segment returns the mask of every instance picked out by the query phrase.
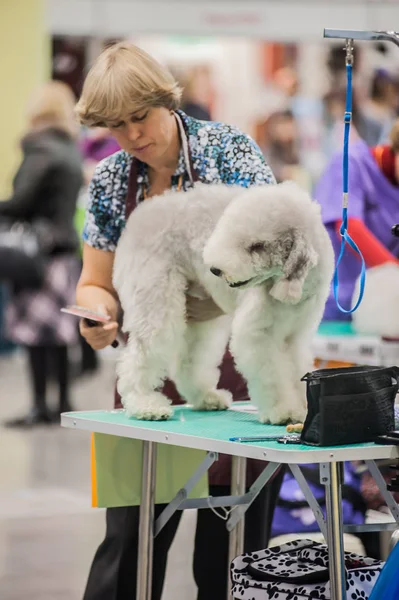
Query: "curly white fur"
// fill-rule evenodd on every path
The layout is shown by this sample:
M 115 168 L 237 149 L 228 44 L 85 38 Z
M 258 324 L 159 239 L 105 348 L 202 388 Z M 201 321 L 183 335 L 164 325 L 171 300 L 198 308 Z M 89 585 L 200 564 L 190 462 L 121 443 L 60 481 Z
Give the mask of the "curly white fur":
M 143 203 L 131 214 L 116 251 L 113 280 L 124 312 L 124 329 L 130 336 L 117 367 L 118 389 L 128 414 L 142 419 L 166 419 L 172 412 L 168 399 L 156 390 L 167 376 L 171 378 L 182 396 L 198 410 L 215 410 L 228 408 L 231 400 L 229 391 L 217 390 L 220 363 L 229 340 L 238 368 L 247 380 L 251 399 L 258 408 L 260 421 L 275 423 L 303 420 L 305 409 L 305 392 L 300 377 L 312 368 L 311 339 L 321 319 L 333 270 L 333 252 L 328 235 L 322 224 L 319 208 L 302 189 L 292 183 L 254 187 L 247 189 L 222 185 L 199 185 L 185 193 L 168 192 Z M 186 323 L 186 292 L 199 284 L 227 315 L 206 323 Z

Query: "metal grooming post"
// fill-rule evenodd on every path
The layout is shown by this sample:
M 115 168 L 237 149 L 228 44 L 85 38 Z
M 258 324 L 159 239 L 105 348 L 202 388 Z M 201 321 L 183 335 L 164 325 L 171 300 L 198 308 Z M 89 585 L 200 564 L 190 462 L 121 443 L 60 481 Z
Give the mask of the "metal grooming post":
M 363 41 L 385 41 L 394 43 L 397 46 L 399 46 L 399 33 L 394 31 L 372 31 L 352 30 L 330 29 L 324 29 L 324 38 L 335 39 L 349 39 Z
M 137 600 L 151 600 L 152 590 L 153 544 L 154 538 L 154 521 L 155 499 L 156 471 L 156 457 L 157 443 L 144 440 L 143 444 L 142 467 L 142 483 L 139 526 L 138 560 L 137 571 Z
M 343 463 L 332 462 L 320 465 L 320 470 L 321 482 L 325 485 L 326 491 L 327 542 L 329 555 L 331 595 L 332 600 L 346 600 L 346 594 L 345 565 L 344 558 L 343 529 L 342 498 Z
M 247 459 L 243 457 L 233 456 L 232 461 L 231 492 L 232 496 L 244 496 L 246 489 L 246 469 Z M 245 520 L 243 517 L 230 532 L 229 537 L 229 566 L 233 559 L 242 554 L 244 549 L 244 536 Z M 227 600 L 232 598 L 230 590 L 230 569 L 228 568 Z

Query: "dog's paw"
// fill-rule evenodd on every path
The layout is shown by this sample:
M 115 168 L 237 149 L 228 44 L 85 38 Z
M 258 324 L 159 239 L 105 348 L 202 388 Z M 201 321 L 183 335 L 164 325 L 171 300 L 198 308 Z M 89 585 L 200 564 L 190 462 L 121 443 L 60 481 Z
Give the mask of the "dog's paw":
M 263 424 L 271 424 L 270 418 L 268 413 L 260 413 L 259 411 L 258 416 L 258 421 Z
M 281 279 L 274 284 L 269 293 L 274 299 L 283 303 L 295 305 L 301 300 L 302 296 L 302 286 L 301 282 L 297 280 L 293 280 Z
M 142 396 L 140 396 L 131 393 L 122 398 L 122 403 L 126 411 L 127 417 L 133 417 L 140 420 L 166 420 L 170 418 L 173 413 L 173 410 L 168 399 L 162 394 L 158 392 L 154 392 L 150 394 Z
M 194 410 L 207 411 L 226 410 L 230 407 L 232 400 L 232 395 L 229 391 L 222 389 L 212 390 L 206 393 L 193 407 Z
M 291 422 L 292 416 L 292 411 L 290 406 L 281 404 L 273 407 L 267 411 L 263 411 L 259 413 L 259 418 L 260 422 L 275 425 L 285 425 Z
M 275 425 L 285 425 L 291 423 L 303 423 L 306 415 L 306 405 L 297 403 L 295 404 L 278 404 L 266 412 L 267 411 L 259 412 L 259 422 Z

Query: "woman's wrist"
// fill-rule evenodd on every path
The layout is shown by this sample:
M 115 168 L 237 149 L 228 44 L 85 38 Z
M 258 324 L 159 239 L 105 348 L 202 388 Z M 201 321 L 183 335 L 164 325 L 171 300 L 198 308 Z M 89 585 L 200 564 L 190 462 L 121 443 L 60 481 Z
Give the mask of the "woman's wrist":
M 99 306 L 102 305 L 106 308 L 107 312 L 111 317 L 112 321 L 118 321 L 120 316 L 119 303 L 113 295 L 107 290 L 98 286 L 92 285 L 83 285 L 78 287 L 76 293 L 76 300 L 77 304 L 92 310 L 97 311 Z

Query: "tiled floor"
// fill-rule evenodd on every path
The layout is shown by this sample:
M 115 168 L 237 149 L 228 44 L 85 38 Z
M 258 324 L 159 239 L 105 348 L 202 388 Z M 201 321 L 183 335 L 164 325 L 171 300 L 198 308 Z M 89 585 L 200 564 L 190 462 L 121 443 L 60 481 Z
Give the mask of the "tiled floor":
M 55 427 L 38 428 L 30 431 L 17 431 L 6 429 L 0 425 L 0 600 L 80 600 L 93 554 L 104 533 L 104 511 L 90 508 L 90 487 L 89 434 Z M 196 514 L 191 511 L 185 515 L 171 551 L 163 600 L 195 600 L 195 587 L 191 572 L 191 551 Z M 10 358 L 0 358 L 0 422 L 25 410 L 29 400 L 24 359 L 21 355 Z M 86 409 L 110 406 L 113 382 L 113 363 L 108 356 L 103 361 L 101 372 L 91 379 L 87 379 L 74 386 L 74 402 L 77 409 Z

